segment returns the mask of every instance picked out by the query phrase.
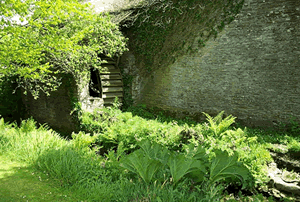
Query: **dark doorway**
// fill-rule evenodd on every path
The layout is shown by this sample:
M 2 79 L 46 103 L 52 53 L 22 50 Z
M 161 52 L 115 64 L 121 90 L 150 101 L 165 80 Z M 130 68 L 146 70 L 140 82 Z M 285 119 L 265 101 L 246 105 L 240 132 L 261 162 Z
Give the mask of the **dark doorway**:
M 91 74 L 89 86 L 89 95 L 92 97 L 98 97 L 102 98 L 102 92 L 101 79 L 99 74 L 99 70 L 98 70 L 94 68 L 93 67 L 90 71 Z

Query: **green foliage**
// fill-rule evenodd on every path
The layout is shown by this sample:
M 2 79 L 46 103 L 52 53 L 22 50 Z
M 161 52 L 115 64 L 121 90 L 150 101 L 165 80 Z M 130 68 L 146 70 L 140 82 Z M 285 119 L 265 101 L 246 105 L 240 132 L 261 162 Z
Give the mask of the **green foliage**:
M 235 153 L 238 153 L 239 158 L 251 172 L 255 178 L 257 184 L 263 183 L 268 180 L 265 173 L 266 167 L 268 162 L 273 162 L 270 154 L 265 145 L 258 144 L 256 136 L 251 137 L 248 133 L 246 128 L 243 130 L 239 128 L 234 130 L 229 129 L 231 125 L 234 121 L 235 117 L 229 116 L 222 120 L 222 116 L 224 112 L 220 112 L 215 118 L 213 118 L 206 114 L 207 118 L 208 124 L 204 124 L 205 127 L 201 130 L 204 137 L 202 143 L 202 144 L 209 152 L 211 158 L 214 151 L 219 150 L 225 151 L 232 155 Z
M 45 153 L 44 153 L 38 157 L 35 163 L 38 168 L 45 171 L 51 175 L 56 177 L 63 181 L 65 185 L 72 185 L 85 183 L 89 183 L 95 182 L 102 173 L 101 168 L 100 162 L 97 162 L 97 156 L 93 153 L 82 150 L 76 149 L 74 150 L 72 147 L 66 146 L 56 149 L 52 149 Z M 95 161 L 91 161 L 91 157 L 95 159 Z
M 143 153 L 145 155 L 152 159 L 158 160 L 161 164 L 163 166 L 167 165 L 169 162 L 170 155 L 170 151 L 164 147 L 155 142 L 151 143 L 149 140 L 145 140 L 138 143 L 138 144 L 140 147 L 140 149 Z
M 143 118 L 146 119 L 155 119 L 159 116 L 157 116 L 152 112 L 148 109 L 147 110 L 147 106 L 143 104 L 140 104 L 136 106 L 131 106 L 125 109 L 127 112 L 131 112 L 134 116 L 138 116 Z
M 81 117 L 82 129 L 88 132 L 95 134 L 99 133 L 97 143 L 103 147 L 106 151 L 112 147 L 116 147 L 121 141 L 129 152 L 137 149 L 137 142 L 146 139 L 161 143 L 163 145 L 167 145 L 175 150 L 181 148 L 181 141 L 182 137 L 178 134 L 185 129 L 181 126 L 180 126 L 175 122 L 168 123 L 166 122 L 162 123 L 157 120 L 147 120 L 137 116 L 133 116 L 131 112 L 127 112 L 123 113 L 118 109 L 114 108 L 106 108 L 102 109 L 97 109 L 93 114 L 86 112 L 83 113 Z
M 77 134 L 73 133 L 72 136 L 72 144 L 75 149 L 79 149 L 80 150 L 84 149 L 88 149 L 88 148 L 93 142 L 94 144 L 97 138 L 97 136 L 90 136 L 90 134 L 85 134 L 85 133 L 81 131 Z
M 289 119 L 289 123 L 283 123 L 283 122 L 279 124 L 279 128 L 278 129 L 284 133 L 288 133 L 294 136 L 298 136 L 300 133 L 300 124 L 297 120 L 296 117 L 291 116 Z
M 163 116 L 159 116 L 148 112 L 147 117 L 156 119 L 154 120 L 149 120 L 136 116 L 129 112 L 122 113 L 119 109 L 104 109 L 93 113 L 84 114 L 87 118 L 83 121 L 87 128 L 92 128 L 87 132 L 94 132 L 98 137 L 96 144 L 102 147 L 99 152 L 102 154 L 112 148 L 116 149 L 118 144 L 122 143 L 127 153 L 133 152 L 139 148 L 140 141 L 149 140 L 152 144 L 157 143 L 168 148 L 169 150 L 181 152 L 185 150 L 191 151 L 188 145 L 191 143 L 196 146 L 203 146 L 208 154 L 211 160 L 214 156 L 214 151 L 219 150 L 227 152 L 231 155 L 238 153 L 239 159 L 251 172 L 254 176 L 257 184 L 262 183 L 267 180 L 266 176 L 264 172 L 268 162 L 272 161 L 270 154 L 265 145 L 258 144 L 256 135 L 252 138 L 247 130 L 230 128 L 235 118 L 231 116 L 222 119 L 222 112 L 213 118 L 207 114 L 208 123 L 192 125 L 183 124 L 183 121 L 175 121 L 168 118 L 164 119 Z M 143 107 L 135 108 L 134 114 L 139 114 L 147 110 Z M 174 163 L 181 163 L 178 158 Z M 199 152 L 200 157 L 203 153 Z M 184 162 L 188 164 L 192 162 Z M 190 175 L 194 175 L 193 171 Z M 199 178 L 203 175 L 198 175 Z
M 289 142 L 288 147 L 289 151 L 296 152 L 300 152 L 300 143 L 299 139 L 298 141 L 294 139 L 293 139 Z
M 0 11 L 0 15 L 7 17 L 1 19 L 0 41 L 1 45 L 0 52 L 0 77 L 9 76 L 17 76 L 17 81 L 19 86 L 23 87 L 37 97 L 40 90 L 47 94 L 51 91 L 56 90 L 60 83 L 60 79 L 56 76 L 60 73 L 71 73 L 78 82 L 88 71 L 92 67 L 97 67 L 101 64 L 101 60 L 97 54 L 104 54 L 108 56 L 119 54 L 126 50 L 125 46 L 126 40 L 122 35 L 117 26 L 111 22 L 109 16 L 94 14 L 88 4 L 81 3 L 77 0 L 61 0 L 39 1 L 27 0 L 25 1 L 18 0 L 11 2 L 5 1 L 2 5 Z M 21 24 L 9 19 L 18 15 L 26 24 Z
M 63 144 L 63 140 L 55 133 L 44 126 L 42 126 L 37 129 L 36 127 L 36 123 L 34 120 L 30 119 L 26 121 L 22 121 L 20 128 L 16 128 L 16 124 L 7 125 L 2 123 L 4 122 L 2 118 L 1 128 L 4 128 L 0 132 L 0 140 L 4 146 L 0 148 L 0 152 L 6 152 L 8 156 L 15 160 L 22 161 L 30 163 L 35 162 L 39 155 L 45 152 L 50 148 L 58 148 Z
M 74 140 L 67 141 L 61 138 L 52 131 L 46 130 L 45 127 L 34 129 L 35 122 L 31 120 L 22 123 L 22 129 L 17 127 L 13 124 L 6 124 L 2 118 L 0 121 L 0 152 L 8 158 L 16 159 L 27 162 L 31 165 L 53 178 L 55 178 L 60 185 L 88 201 L 139 201 L 143 200 L 164 201 L 199 201 L 205 194 L 199 191 L 190 191 L 192 184 L 184 180 L 175 187 L 167 180 L 162 184 L 158 183 L 147 185 L 131 175 L 127 174 L 121 169 L 117 169 L 117 164 L 111 164 L 111 161 L 118 162 L 119 157 L 123 155 L 123 150 L 121 144 L 116 153 L 111 152 L 107 156 L 106 162 L 102 157 L 97 156 L 94 151 L 86 149 L 86 145 L 92 141 L 86 134 L 73 134 Z M 196 185 L 197 190 L 202 190 Z M 23 155 L 28 152 L 30 155 Z
M 229 156 L 226 152 L 222 152 L 221 150 L 218 150 L 215 152 L 216 156 L 212 161 L 210 169 L 209 181 L 211 185 L 219 181 L 221 181 L 227 178 L 236 178 L 240 181 L 244 188 L 249 185 L 248 183 L 252 181 L 251 175 L 247 167 L 246 167 L 240 162 L 238 162 L 238 156 L 236 152 L 233 156 Z
M 189 173 L 197 171 L 200 175 L 205 173 L 205 167 L 200 163 L 202 162 L 193 158 L 185 158 L 187 157 L 183 154 L 174 154 L 170 156 L 170 158 L 168 164 L 172 177 L 172 179 L 174 182 L 175 185 L 181 178 Z
M 277 148 L 277 147 L 274 148 L 273 144 L 279 144 L 286 145 L 288 150 L 292 152 L 296 152 L 300 151 L 300 137 L 294 133 L 293 134 L 290 130 L 286 131 L 287 126 L 282 124 L 277 130 L 264 130 L 255 128 L 249 129 L 247 129 L 247 135 L 250 136 L 256 136 L 257 139 L 261 146 L 264 145 L 264 147 L 269 148 L 276 151 L 277 149 L 279 152 L 283 150 Z
M 121 157 L 121 156 L 125 155 L 126 149 L 124 147 L 122 141 L 118 146 L 116 151 L 112 149 L 105 155 L 106 157 L 105 164 L 104 162 L 105 167 L 109 169 L 111 174 L 114 175 L 119 176 L 122 171 L 124 171 L 120 168 L 119 161 Z
M 161 108 L 153 107 L 147 107 L 147 105 L 143 104 L 139 104 L 137 105 L 128 107 L 122 110 L 126 112 L 131 112 L 133 116 L 138 116 L 148 120 L 149 119 L 153 119 L 158 121 L 162 123 L 166 122 L 180 125 L 186 125 L 186 124 L 190 126 L 192 125 L 196 125 L 198 123 L 197 122 L 192 120 L 190 117 L 186 117 L 185 119 L 181 119 L 175 118 L 173 117 L 171 112 L 170 111 L 162 110 Z
M 208 121 L 210 125 L 209 124 L 209 129 L 213 134 L 213 135 L 217 137 L 218 136 L 222 136 L 222 133 L 228 129 L 235 121 L 235 117 L 232 117 L 231 115 L 222 120 L 222 117 L 224 113 L 224 111 L 221 111 L 217 116 L 213 118 L 209 115 L 205 113 L 202 113 L 207 116 L 207 121 Z
M 161 166 L 161 165 L 160 161 L 151 158 L 143 153 L 142 150 L 138 150 L 127 156 L 127 157 L 123 162 L 121 165 L 123 167 L 127 169 L 132 172 L 137 173 L 146 183 L 150 183 L 154 175 Z
M 218 150 L 215 153 L 216 155 L 209 164 L 205 163 L 207 159 L 203 154 L 202 149 L 197 150 L 191 155 L 180 154 L 170 151 L 154 142 L 153 146 L 148 140 L 139 144 L 141 148 L 134 152 L 123 158 L 120 165 L 132 172 L 137 174 L 148 184 L 150 183 L 160 167 L 165 170 L 169 169 L 172 177 L 173 184 L 175 185 L 185 176 L 190 173 L 194 173 L 198 177 L 198 182 L 202 182 L 205 178 L 204 176 L 207 172 L 206 167 L 208 167 L 209 173 L 208 181 L 205 186 L 212 187 L 218 182 L 229 178 L 233 180 L 238 179 L 243 186 L 243 188 L 253 186 L 250 184 L 253 180 L 249 171 L 241 162 L 238 162 L 238 156 L 235 152 L 234 156 L 230 156 L 225 152 Z
M 218 201 L 222 200 L 223 191 L 228 184 L 241 185 L 245 188 L 250 188 L 253 184 L 253 176 L 258 184 L 264 182 L 264 166 L 271 160 L 264 141 L 269 140 L 267 136 L 261 132 L 248 129 L 227 128 L 231 119 L 212 118 L 208 123 L 193 125 L 179 125 L 174 122 L 162 123 L 156 120 L 144 120 L 140 117 L 135 117 L 130 112 L 123 113 L 115 108 L 107 108 L 88 115 L 93 121 L 102 123 L 101 128 L 94 136 L 81 132 L 73 135 L 73 139 L 68 141 L 61 138 L 55 133 L 44 126 L 37 128 L 36 123 L 32 120 L 23 121 L 19 128 L 14 124 L 6 124 L 2 118 L 0 122 L 0 154 L 13 159 L 24 161 L 49 174 L 60 181 L 61 185 L 79 193 L 89 201 L 139 201 L 143 200 L 158 201 L 205 201 L 209 200 Z M 109 128 L 116 128 L 121 126 L 125 128 L 124 122 L 130 129 L 126 132 L 114 134 L 115 141 L 111 148 L 107 145 L 108 139 L 101 139 L 101 135 L 108 134 Z M 140 136 L 136 135 L 130 141 L 126 142 L 126 133 L 139 134 L 141 130 L 135 130 L 141 123 L 151 130 Z M 283 136 L 276 141 L 296 146 L 298 140 L 289 136 Z M 105 156 L 97 155 L 98 151 L 94 144 L 99 144 L 104 150 Z M 273 139 L 281 136 L 273 135 Z M 170 138 L 177 137 L 169 142 Z
M 296 119 L 295 117 L 291 117 L 290 120 L 290 133 L 294 135 L 299 135 L 300 133 L 300 124 Z

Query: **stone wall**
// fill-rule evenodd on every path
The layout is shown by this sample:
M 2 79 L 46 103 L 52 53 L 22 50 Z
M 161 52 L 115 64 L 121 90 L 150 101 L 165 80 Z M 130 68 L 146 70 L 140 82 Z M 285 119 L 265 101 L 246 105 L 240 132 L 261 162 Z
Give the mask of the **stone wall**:
M 29 115 L 35 119 L 38 123 L 42 124 L 46 123 L 50 127 L 64 135 L 69 135 L 74 131 L 78 131 L 78 123 L 76 119 L 70 114 L 73 108 L 73 102 L 75 97 L 76 99 L 77 91 L 76 84 L 72 79 L 64 78 L 60 87 L 56 91 L 52 92 L 50 96 L 45 95 L 44 93 L 40 93 L 39 98 L 35 100 L 30 94 L 26 95 L 22 95 L 22 100 L 25 105 Z
M 79 103 L 81 103 L 81 109 L 92 113 L 96 108 L 103 108 L 104 104 L 104 102 L 102 98 L 98 97 L 94 97 L 90 96 L 89 89 L 89 84 L 91 76 L 89 72 L 87 75 L 82 78 L 81 77 L 80 86 L 78 89 L 78 95 L 77 100 L 78 98 Z
M 290 116 L 296 117 L 300 122 L 300 0 L 245 0 L 243 8 L 234 21 L 227 25 L 223 31 L 219 33 L 216 39 L 211 38 L 207 41 L 206 46 L 193 53 L 182 55 L 173 64 L 159 68 L 150 74 L 135 78 L 136 83 L 133 87 L 136 103 L 142 103 L 175 112 L 180 116 L 190 115 L 199 118 L 202 111 L 213 115 L 223 110 L 228 114 L 236 116 L 247 125 L 262 126 L 271 126 L 280 121 L 287 122 Z M 135 93 L 136 88 L 140 89 L 140 94 Z M 137 69 L 141 63 L 136 62 Z M 196 42 L 198 38 L 194 37 Z

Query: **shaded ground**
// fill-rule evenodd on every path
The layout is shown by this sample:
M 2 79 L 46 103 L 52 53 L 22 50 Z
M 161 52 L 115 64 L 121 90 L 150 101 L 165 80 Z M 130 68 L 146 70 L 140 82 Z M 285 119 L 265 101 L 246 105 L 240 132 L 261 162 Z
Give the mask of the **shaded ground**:
M 49 201 L 53 202 L 58 201 L 81 201 L 72 193 L 64 190 L 60 188 L 59 182 L 55 182 L 46 175 L 42 173 L 33 171 L 35 170 L 29 168 L 24 164 L 11 161 L 0 155 L 0 202 L 38 202 Z
M 270 148 L 270 154 L 275 161 L 269 165 L 268 172 L 268 176 L 270 177 L 270 181 L 268 184 L 268 188 L 264 191 L 278 199 L 289 197 L 293 200 L 290 201 L 300 201 L 300 157 L 300 152 L 294 152 L 288 150 L 287 146 L 279 144 L 272 144 L 273 148 Z

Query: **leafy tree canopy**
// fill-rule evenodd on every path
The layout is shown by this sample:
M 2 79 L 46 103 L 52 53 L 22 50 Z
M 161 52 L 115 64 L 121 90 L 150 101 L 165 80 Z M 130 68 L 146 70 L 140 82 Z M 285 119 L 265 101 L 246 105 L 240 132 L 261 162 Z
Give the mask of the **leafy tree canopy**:
M 108 15 L 100 14 L 95 14 L 90 6 L 78 0 L 6 0 L 0 2 L 0 81 L 3 76 L 13 77 L 17 76 L 17 80 L 19 87 L 23 87 L 26 92 L 31 92 L 36 98 L 41 90 L 47 94 L 56 89 L 61 84 L 56 74 L 65 73 L 71 73 L 77 81 L 92 67 L 96 68 L 101 64 L 101 60 L 97 55 L 102 54 L 109 56 L 113 56 L 121 53 L 126 50 L 126 40 L 118 29 L 118 26 L 112 23 Z M 19 17 L 19 22 L 12 19 Z

